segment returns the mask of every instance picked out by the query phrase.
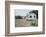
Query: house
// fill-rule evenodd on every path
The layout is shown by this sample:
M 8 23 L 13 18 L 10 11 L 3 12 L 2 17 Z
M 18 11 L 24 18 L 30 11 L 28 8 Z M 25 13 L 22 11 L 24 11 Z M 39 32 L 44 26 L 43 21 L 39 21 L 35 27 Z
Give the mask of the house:
M 26 18 L 28 20 L 33 20 L 37 19 L 37 13 L 36 12 L 38 11 L 32 10 L 34 11 L 29 11 L 31 12 L 27 13 Z

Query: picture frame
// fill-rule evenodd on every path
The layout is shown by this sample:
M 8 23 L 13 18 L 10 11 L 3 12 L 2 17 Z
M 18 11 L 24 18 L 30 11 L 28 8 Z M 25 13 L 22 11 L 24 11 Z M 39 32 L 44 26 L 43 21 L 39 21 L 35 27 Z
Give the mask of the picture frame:
M 5 1 L 5 36 L 19 36 L 19 35 L 38 35 L 38 34 L 45 34 L 45 3 L 36 3 L 36 2 Z M 10 17 L 12 16 L 10 15 L 10 7 L 11 7 L 11 9 L 13 8 L 10 5 L 15 5 L 17 7 L 16 5 L 20 5 L 20 6 L 18 6 L 18 8 L 22 5 L 23 6 L 24 5 L 25 8 L 25 5 L 29 6 L 28 5 L 31 5 L 31 6 L 42 6 L 42 8 L 41 9 L 42 11 L 41 13 L 42 13 L 42 19 L 43 21 L 41 21 L 42 22 L 42 31 L 35 31 L 35 32 L 33 32 L 31 31 L 31 32 L 26 32 L 27 30 L 25 30 L 25 32 L 21 32 L 21 31 L 16 33 L 15 32 L 10 33 L 10 27 L 11 25 L 10 25 Z M 12 13 L 12 10 L 11 10 Z M 40 13 L 38 14 L 39 15 Z M 17 28 L 17 27 L 14 27 Z M 15 5 L 15 4 L 17 4 Z M 34 9 L 35 10 L 35 8 Z M 38 8 L 39 8 L 39 7 Z M 16 10 L 16 9 L 15 10 Z M 12 17 L 13 18 L 13 17 Z M 12 24 L 12 23 L 11 23 Z M 19 27 L 18 27 L 19 28 Z M 25 28 L 25 27 L 24 27 Z M 15 29 L 16 30 L 16 29 Z M 29 30 L 30 30 L 30 29 Z

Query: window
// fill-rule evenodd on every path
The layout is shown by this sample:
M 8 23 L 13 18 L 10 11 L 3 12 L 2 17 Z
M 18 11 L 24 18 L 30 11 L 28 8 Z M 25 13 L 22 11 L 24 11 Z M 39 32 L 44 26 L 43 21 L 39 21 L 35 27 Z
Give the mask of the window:
M 29 17 L 32 18 L 32 16 Z
M 34 17 L 35 19 L 35 16 Z

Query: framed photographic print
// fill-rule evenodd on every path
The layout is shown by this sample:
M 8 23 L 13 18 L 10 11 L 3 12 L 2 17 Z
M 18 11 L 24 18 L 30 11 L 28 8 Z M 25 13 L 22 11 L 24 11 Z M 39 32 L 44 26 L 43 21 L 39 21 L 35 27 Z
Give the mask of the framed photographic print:
M 11 36 L 24 35 L 31 35 L 44 34 L 45 32 L 45 3 L 40 3 L 30 2 L 26 2 L 12 1 L 5 1 L 5 30 L 6 34 L 5 32 L 6 36 Z

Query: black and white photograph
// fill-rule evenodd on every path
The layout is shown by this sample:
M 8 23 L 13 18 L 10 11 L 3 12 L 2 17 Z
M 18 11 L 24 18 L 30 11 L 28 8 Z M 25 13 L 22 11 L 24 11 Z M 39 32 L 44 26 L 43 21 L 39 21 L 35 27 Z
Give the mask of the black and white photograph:
M 32 26 L 37 27 L 38 25 L 38 10 L 34 10 L 22 9 L 15 9 L 15 26 L 18 27 L 28 27 Z
M 6 22 L 6 26 L 5 24 L 6 30 L 6 35 L 10 36 L 8 35 L 12 36 L 15 35 L 13 36 L 22 35 L 31 35 L 44 34 L 45 32 L 45 4 L 43 3 L 30 2 L 21 2 L 17 1 L 19 2 L 15 1 L 9 1 L 7 2 L 6 0 L 6 6 L 5 9 L 6 7 L 5 12 L 6 19 L 5 17 Z

